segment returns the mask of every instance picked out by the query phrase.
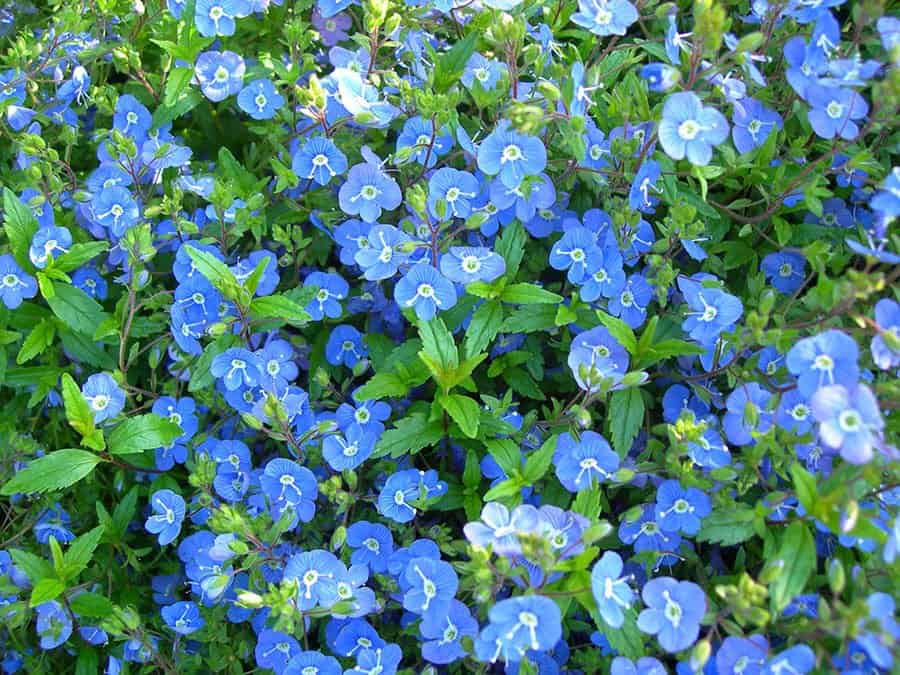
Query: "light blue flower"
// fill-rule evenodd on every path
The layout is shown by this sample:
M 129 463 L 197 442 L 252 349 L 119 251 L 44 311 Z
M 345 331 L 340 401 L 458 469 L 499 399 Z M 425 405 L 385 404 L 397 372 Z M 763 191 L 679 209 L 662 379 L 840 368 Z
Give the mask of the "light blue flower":
M 213 102 L 219 102 L 241 91 L 246 68 L 243 58 L 234 52 L 227 51 L 221 52 L 212 50 L 201 53 L 198 57 L 194 67 L 194 73 L 204 95 Z
M 340 275 L 333 273 L 325 273 L 316 271 L 309 274 L 305 280 L 303 285 L 319 287 L 316 294 L 306 307 L 306 310 L 314 320 L 321 320 L 325 317 L 338 319 L 343 311 L 340 301 L 346 299 L 349 291 L 349 284 Z
M 346 157 L 330 138 L 322 136 L 315 136 L 306 141 L 304 146 L 295 153 L 292 160 L 292 169 L 299 179 L 313 180 L 320 186 L 327 185 L 331 179 L 346 172 L 348 164 Z
M 571 16 L 572 22 L 587 29 L 592 33 L 599 36 L 614 35 L 625 35 L 627 28 L 638 19 L 638 13 L 634 5 L 626 0 L 578 0 L 578 11 Z
M 503 275 L 506 269 L 504 259 L 498 254 L 485 247 L 451 247 L 448 252 L 441 257 L 440 266 L 441 273 L 452 282 L 466 284 L 478 281 L 491 282 Z
M 358 215 L 365 222 L 374 223 L 384 210 L 392 210 L 398 207 L 403 199 L 399 185 L 376 164 L 365 162 L 354 166 L 350 169 L 347 179 L 339 190 L 339 203 L 342 211 L 350 215 Z
M 330 608 L 339 600 L 338 583 L 346 577 L 347 571 L 342 562 L 329 552 L 324 550 L 313 550 L 297 554 L 289 558 L 284 568 L 284 580 L 295 580 L 298 588 L 296 598 L 298 608 L 304 611 L 317 607 Z
M 557 477 L 566 489 L 572 492 L 579 492 L 609 480 L 619 468 L 619 457 L 611 448 L 608 442 L 598 433 L 591 431 L 585 431 L 576 443 L 568 433 L 560 435 L 553 460 Z
M 36 279 L 22 270 L 11 254 L 0 255 L 0 299 L 8 309 L 16 309 L 22 304 L 23 300 L 32 298 L 37 295 L 38 287 Z
M 254 353 L 242 348 L 231 348 L 218 355 L 213 360 L 210 369 L 211 375 L 222 380 L 227 391 L 234 391 L 242 388 L 254 386 L 260 382 L 262 374 L 262 365 L 259 359 Z
M 275 114 L 284 104 L 284 97 L 279 94 L 271 80 L 267 79 L 257 79 L 245 86 L 238 95 L 237 101 L 239 108 L 256 120 L 265 120 L 273 118 Z
M 637 623 L 638 627 L 642 632 L 657 636 L 661 647 L 667 652 L 674 653 L 690 647 L 697 640 L 701 620 L 706 611 L 706 597 L 702 589 L 696 584 L 686 581 L 680 581 L 667 577 L 663 577 L 650 580 L 642 589 L 642 598 L 647 608 L 640 613 Z
M 410 253 L 403 248 L 413 240 L 405 233 L 392 225 L 383 225 L 375 223 L 365 237 L 365 246 L 360 245 L 354 256 L 354 260 L 364 271 L 365 278 L 371 281 L 376 281 L 393 277 L 397 272 L 400 266 L 406 263 Z
M 287 509 L 292 509 L 302 523 L 311 521 L 315 513 L 315 503 L 318 493 L 318 485 L 315 477 L 310 470 L 287 458 L 276 458 L 269 461 L 259 478 L 260 487 L 268 499 L 271 506 L 273 519 L 278 520 Z
M 528 651 L 546 652 L 553 648 L 562 636 L 561 615 L 558 605 L 551 599 L 538 595 L 513 597 L 498 602 L 488 611 L 489 624 L 481 632 L 475 642 L 475 650 L 478 661 L 494 663 L 500 660 L 506 663 L 519 663 Z
M 195 14 L 194 19 L 198 32 L 205 37 L 224 36 L 230 36 L 234 34 L 236 25 L 235 18 L 247 16 L 251 11 L 250 1 L 246 0 L 197 0 L 195 7 Z
M 452 283 L 441 275 L 437 269 L 425 263 L 412 265 L 406 275 L 396 283 L 394 297 L 401 309 L 413 307 L 418 318 L 423 321 L 429 321 L 440 311 L 445 311 L 455 306 L 457 299 L 456 291 Z
M 522 134 L 514 130 L 504 121 L 482 141 L 478 148 L 477 163 L 480 170 L 490 176 L 498 175 L 503 184 L 510 189 L 518 187 L 524 177 L 540 174 L 546 166 L 546 149 L 539 138 Z
M 81 389 L 82 394 L 89 405 L 93 414 L 95 423 L 99 424 L 118 415 L 124 409 L 125 397 L 124 392 L 110 375 L 106 373 L 97 373 L 90 376 Z
M 877 400 L 869 387 L 862 383 L 850 388 L 839 385 L 822 386 L 813 394 L 810 404 L 813 414 L 819 423 L 819 437 L 825 446 L 839 451 L 845 460 L 854 464 L 862 464 L 871 461 L 875 449 L 883 446 L 882 434 L 885 424 L 880 412 Z
M 713 108 L 703 106 L 699 98 L 691 92 L 680 92 L 671 95 L 666 101 L 658 131 L 660 143 L 667 154 L 674 159 L 679 160 L 686 157 L 694 165 L 706 165 L 710 161 L 713 147 L 725 141 L 728 136 L 729 126 L 723 115 Z
M 429 188 L 427 204 L 429 212 L 434 219 L 441 220 L 447 220 L 451 218 L 468 218 L 473 212 L 473 200 L 479 195 L 479 187 L 478 180 L 470 173 L 443 166 L 432 174 L 428 183 Z M 437 204 L 440 199 L 443 203 L 443 208 L 440 214 Z
M 634 592 L 629 585 L 630 575 L 622 577 L 623 562 L 620 556 L 612 551 L 607 551 L 594 566 L 591 573 L 591 584 L 593 595 L 597 603 L 600 614 L 604 621 L 613 628 L 620 628 L 624 622 L 623 610 L 629 609 L 634 601 Z
M 150 505 L 154 514 L 147 518 L 144 526 L 147 531 L 158 536 L 158 542 L 162 547 L 175 540 L 180 533 L 183 520 L 185 516 L 186 504 L 182 497 L 171 490 L 164 489 L 154 492 L 150 499 Z

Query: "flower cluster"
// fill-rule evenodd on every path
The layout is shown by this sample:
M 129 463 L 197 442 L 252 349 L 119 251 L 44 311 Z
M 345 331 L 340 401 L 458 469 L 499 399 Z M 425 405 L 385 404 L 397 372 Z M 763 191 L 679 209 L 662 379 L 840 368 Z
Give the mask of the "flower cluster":
M 0 378 L 5 416 L 0 424 L 0 671 L 5 672 L 262 672 L 283 675 L 387 675 L 414 673 L 804 674 L 897 672 L 900 523 L 900 453 L 897 449 L 900 333 L 896 112 L 900 98 L 900 23 L 880 3 L 810 0 L 723 2 L 352 0 L 63 0 L 54 3 L 0 2 L 0 178 Z

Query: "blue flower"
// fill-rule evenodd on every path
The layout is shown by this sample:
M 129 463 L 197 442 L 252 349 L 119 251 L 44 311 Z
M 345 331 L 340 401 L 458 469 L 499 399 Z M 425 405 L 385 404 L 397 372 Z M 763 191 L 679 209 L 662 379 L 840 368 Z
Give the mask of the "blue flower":
M 618 656 L 613 659 L 611 664 L 610 675 L 668 675 L 666 668 L 658 659 L 651 657 L 642 657 L 633 662 L 625 657 Z
M 402 656 L 401 648 L 395 644 L 388 644 L 383 647 L 360 651 L 357 655 L 357 663 L 353 668 L 344 671 L 344 675 L 396 675 Z
M 165 489 L 155 491 L 149 500 L 153 513 L 145 522 L 144 528 L 152 534 L 158 535 L 158 542 L 162 547 L 175 540 L 180 533 L 185 514 L 186 506 L 184 499 L 173 491 Z
M 333 178 L 346 172 L 348 165 L 347 158 L 329 137 L 315 136 L 308 139 L 302 148 L 297 150 L 292 159 L 292 171 L 301 179 L 313 180 L 320 186 L 327 185 Z
M 296 379 L 299 373 L 297 365 L 294 361 L 294 350 L 290 343 L 285 340 L 276 339 L 271 341 L 255 353 L 260 365 L 261 376 L 259 382 L 267 391 L 281 394 L 286 391 L 288 384 Z
M 614 35 L 625 35 L 629 26 L 638 20 L 638 13 L 634 5 L 626 0 L 578 0 L 578 11 L 571 16 L 572 22 L 587 29 L 592 33 L 599 36 Z
M 352 368 L 361 360 L 368 355 L 368 351 L 363 342 L 363 337 L 355 327 L 344 324 L 334 327 L 324 348 L 327 361 L 333 365 L 337 366 L 342 364 Z
M 332 273 L 325 273 L 316 271 L 309 274 L 304 282 L 304 286 L 314 286 L 319 288 L 316 294 L 306 307 L 306 310 L 314 320 L 321 320 L 326 316 L 330 318 L 340 318 L 342 311 L 341 300 L 346 299 L 349 291 L 349 285 L 340 275 Z
M 806 259 L 801 253 L 788 251 L 778 251 L 765 256 L 761 263 L 761 269 L 771 284 L 779 291 L 787 295 L 791 295 L 802 287 L 804 282 L 806 265 Z
M 537 509 L 527 504 L 516 507 L 511 514 L 505 506 L 497 502 L 489 502 L 482 508 L 481 521 L 467 523 L 463 529 L 465 536 L 474 546 L 482 548 L 491 548 L 493 552 L 502 555 L 513 555 L 521 553 L 520 535 L 527 535 L 536 531 L 540 523 L 540 516 Z
M 619 457 L 600 434 L 592 431 L 585 431 L 577 442 L 567 433 L 560 435 L 553 459 L 556 469 L 556 475 L 565 488 L 571 492 L 579 492 L 609 480 L 619 468 Z
M 612 298 L 608 304 L 609 313 L 620 318 L 631 328 L 637 328 L 643 324 L 647 315 L 647 308 L 653 297 L 653 289 L 642 274 L 633 274 L 628 277 L 624 286 L 618 295 Z
M 612 335 L 606 327 L 600 326 L 581 333 L 573 339 L 568 358 L 568 364 L 580 388 L 593 393 L 598 391 L 603 387 L 610 387 L 620 382 L 628 370 L 629 360 L 628 352 Z
M 588 270 L 593 261 L 600 259 L 602 254 L 597 244 L 596 234 L 587 228 L 581 226 L 577 226 L 568 230 L 553 246 L 550 253 L 549 260 L 551 267 L 558 270 L 567 270 L 567 279 L 573 283 L 580 283 L 584 280 Z
M 350 169 L 347 179 L 339 190 L 339 202 L 341 210 L 349 215 L 359 215 L 362 220 L 369 223 L 375 223 L 383 209 L 392 210 L 398 207 L 403 199 L 399 185 L 382 170 L 378 165 L 367 162 L 355 165 Z
M 448 167 L 444 167 L 434 172 L 429 179 L 428 185 L 429 189 L 427 202 L 428 210 L 432 217 L 438 220 L 447 220 L 452 217 L 466 219 L 473 213 L 473 200 L 479 195 L 479 187 L 478 180 L 470 173 Z M 442 208 L 438 209 L 438 200 L 442 201 Z
M 325 655 L 317 651 L 304 651 L 292 657 L 281 671 L 281 675 L 342 675 L 343 670 L 339 662 L 334 657 Z
M 81 390 L 82 394 L 89 405 L 93 414 L 95 423 L 98 424 L 115 417 L 123 410 L 125 401 L 125 393 L 108 373 L 96 373 L 88 378 Z
M 883 370 L 889 370 L 900 365 L 900 304 L 890 298 L 883 298 L 876 303 L 874 311 L 877 332 L 871 343 L 871 351 L 873 360 L 876 366 Z
M 162 608 L 161 613 L 163 619 L 166 625 L 180 635 L 189 635 L 203 628 L 205 624 L 205 620 L 201 615 L 198 607 L 194 602 L 186 601 L 182 601 Z
M 365 81 L 360 73 L 350 68 L 337 68 L 330 74 L 337 87 L 337 98 L 358 124 L 379 128 L 386 127 L 399 112 L 398 108 L 380 99 L 381 95 L 377 88 Z
M 440 268 L 442 274 L 450 280 L 457 283 L 467 284 L 477 281 L 491 282 L 503 275 L 506 270 L 504 259 L 498 254 L 485 247 L 451 247 L 447 253 L 441 257 Z
M 453 147 L 453 138 L 446 129 L 436 130 L 432 121 L 426 120 L 419 116 L 409 118 L 405 123 L 396 141 L 396 148 L 398 153 L 407 147 L 411 150 L 410 159 L 429 168 L 434 166 L 437 162 L 438 157 L 445 155 Z
M 418 557 L 409 561 L 404 572 L 404 579 L 407 585 L 403 598 L 403 606 L 408 611 L 435 619 L 439 619 L 445 616 L 456 593 L 459 583 L 458 578 L 453 568 L 449 563 L 425 557 Z
M 663 110 L 663 116 L 658 129 L 659 140 L 665 152 L 674 159 L 679 160 L 686 157 L 694 165 L 707 165 L 712 157 L 712 147 L 720 144 L 726 140 L 729 130 L 727 121 L 722 114 L 713 108 L 703 106 L 699 98 L 691 92 L 680 92 L 671 95 L 666 101 Z
M 812 413 L 806 397 L 794 388 L 782 394 L 776 416 L 776 420 L 779 426 L 800 435 L 806 434 L 812 428 Z
M 55 538 L 58 543 L 68 543 L 75 539 L 75 535 L 69 528 L 71 519 L 68 513 L 58 504 L 55 504 L 44 510 L 39 516 L 34 526 L 34 532 L 36 541 L 41 544 L 47 544 L 51 536 Z
M 395 472 L 387 479 L 378 497 L 377 506 L 379 512 L 384 516 L 400 523 L 411 522 L 417 513 L 416 508 L 412 503 L 424 496 L 426 500 L 440 495 L 446 492 L 447 484 L 437 479 L 437 471 L 431 470 L 426 472 L 412 469 Z
M 808 114 L 809 121 L 815 133 L 820 137 L 826 139 L 832 139 L 836 136 L 846 140 L 854 140 L 858 135 L 860 130 L 855 120 L 862 120 L 868 113 L 868 104 L 859 94 L 852 90 L 833 87 L 812 86 L 808 91 L 808 100 L 812 107 Z
M 469 58 L 461 78 L 462 83 L 467 89 L 472 90 L 475 86 L 476 82 L 485 91 L 493 91 L 500 79 L 506 71 L 505 65 L 495 59 L 489 59 L 476 52 Z
M 854 386 L 859 379 L 858 348 L 855 340 L 839 330 L 829 329 L 817 335 L 799 340 L 789 351 L 786 358 L 786 364 L 790 372 L 797 377 L 798 390 L 810 398 L 818 388 L 827 385 L 839 384 L 849 388 Z
M 214 358 L 210 367 L 210 371 L 213 376 L 222 380 L 227 391 L 234 391 L 242 388 L 249 387 L 259 384 L 262 376 L 262 368 L 259 357 L 244 348 L 231 348 L 220 354 Z
M 239 55 L 231 51 L 220 52 L 212 50 L 201 53 L 198 57 L 194 67 L 194 73 L 204 95 L 213 102 L 219 102 L 242 91 L 243 79 L 246 68 L 243 58 Z
M 310 470 L 288 459 L 282 458 L 274 458 L 267 463 L 263 472 L 259 477 L 260 486 L 272 506 L 273 519 L 278 520 L 287 509 L 292 509 L 302 523 L 311 521 L 315 513 L 315 503 L 318 493 L 318 485 L 315 477 Z
M 295 555 L 289 558 L 284 568 L 284 580 L 296 580 L 298 588 L 296 599 L 299 610 L 307 611 L 315 607 L 330 608 L 339 600 L 338 583 L 346 574 L 346 570 L 341 562 L 332 554 L 324 550 L 313 550 Z
M 622 576 L 623 562 L 620 556 L 612 551 L 607 551 L 594 566 L 591 573 L 591 584 L 593 595 L 597 603 L 600 614 L 604 621 L 613 628 L 620 628 L 624 622 L 623 610 L 629 609 L 634 601 L 634 592 L 629 585 L 630 576 Z
M 422 657 L 431 663 L 442 665 L 448 664 L 465 657 L 467 653 L 461 643 L 463 637 L 474 638 L 478 631 L 478 623 L 472 616 L 468 608 L 461 602 L 455 599 L 450 602 L 449 610 L 442 616 L 436 616 L 432 613 L 424 616 L 419 628 L 421 636 L 426 641 L 422 646 Z
M 715 663 L 718 673 L 725 675 L 760 675 L 768 659 L 769 649 L 769 644 L 764 636 L 756 634 L 746 638 L 733 636 L 726 637 L 715 656 Z
M 25 273 L 18 265 L 12 255 L 3 253 L 0 257 L 0 292 L 0 298 L 8 309 L 17 309 L 26 298 L 33 298 L 37 294 L 38 286 L 35 278 Z
M 726 400 L 727 411 L 722 421 L 722 425 L 728 439 L 733 445 L 751 445 L 755 443 L 754 434 L 764 434 L 772 427 L 773 419 L 773 412 L 768 408 L 772 397 L 770 393 L 755 382 L 751 382 L 738 385 Z
M 122 237 L 128 229 L 138 224 L 140 217 L 140 207 L 128 189 L 117 185 L 113 185 L 92 196 L 90 204 L 94 220 L 105 228 L 116 237 Z
M 58 602 L 52 600 L 38 605 L 35 610 L 37 615 L 36 626 L 36 631 L 40 639 L 40 647 L 44 650 L 51 650 L 65 643 L 72 634 L 73 626 L 72 618 L 68 611 Z
M 517 188 L 525 176 L 534 176 L 540 174 L 546 166 L 546 149 L 539 138 L 522 134 L 510 128 L 509 123 L 503 122 L 482 141 L 478 148 L 477 159 L 478 168 L 487 175 L 492 176 L 498 175 L 503 184 L 510 189 Z
M 766 107 L 756 99 L 746 98 L 734 103 L 732 136 L 735 147 L 742 154 L 762 146 L 775 129 L 781 129 L 783 125 L 782 117 L 776 112 Z
M 675 68 L 667 64 L 658 62 L 654 62 L 643 66 L 640 71 L 640 76 L 647 81 L 649 90 L 656 92 L 665 92 L 669 90 L 679 82 L 681 77 L 680 72 Z
M 692 645 L 698 637 L 700 622 L 706 610 L 706 597 L 702 589 L 692 582 L 680 581 L 667 577 L 661 577 L 649 581 L 642 590 L 642 598 L 647 608 L 639 614 L 637 625 L 642 632 L 657 636 L 661 647 L 667 652 L 672 653 L 685 649 Z
M 678 283 L 689 308 L 681 328 L 689 334 L 692 339 L 704 345 L 709 345 L 715 342 L 721 333 L 731 329 L 743 313 L 743 305 L 737 297 L 714 287 L 707 287 L 698 281 L 679 276 Z
M 762 675 L 781 675 L 788 673 L 799 675 L 804 675 L 812 671 L 816 666 L 816 656 L 812 649 L 803 643 L 791 647 L 770 659 L 766 664 L 764 669 L 760 671 Z
M 551 209 L 556 201 L 556 192 L 553 183 L 546 174 L 542 173 L 533 177 L 525 177 L 518 186 L 511 188 L 507 186 L 499 178 L 491 181 L 489 193 L 491 202 L 498 208 L 504 211 L 514 210 L 515 216 L 519 221 L 524 223 L 534 230 L 536 236 L 546 236 L 550 232 L 542 232 L 542 223 L 535 225 L 531 222 L 539 213 Z M 542 215 L 541 220 L 546 220 Z
M 698 533 L 703 519 L 711 513 L 711 503 L 709 497 L 703 492 L 696 488 L 682 488 L 677 480 L 667 480 L 660 485 L 657 491 L 657 499 L 655 507 L 655 515 L 661 529 L 665 532 L 678 532 L 688 535 L 694 535 Z
M 457 299 L 456 288 L 433 267 L 425 263 L 413 265 L 395 286 L 394 298 L 401 308 L 413 307 L 418 318 L 423 321 L 428 321 L 435 317 L 439 311 L 445 311 L 455 306 Z
M 360 246 L 354 257 L 355 262 L 363 269 L 365 278 L 371 281 L 386 279 L 394 276 L 401 265 L 406 263 L 409 257 L 409 253 L 403 250 L 405 244 L 412 241 L 409 236 L 394 226 L 375 224 L 368 233 L 366 240 L 366 246 Z
M 194 19 L 199 33 L 205 37 L 224 36 L 232 36 L 235 31 L 235 18 L 250 15 L 251 9 L 249 0 L 197 0 Z
M 562 636 L 561 615 L 558 605 L 551 599 L 538 595 L 511 598 L 499 601 L 488 611 L 489 625 L 483 629 L 475 642 L 475 650 L 478 661 L 494 663 L 501 660 L 507 663 L 519 663 L 528 651 L 546 652 L 553 648 Z
M 238 107 L 256 120 L 265 120 L 273 118 L 277 110 L 284 105 L 284 97 L 279 94 L 270 79 L 257 79 L 245 86 L 237 96 Z
M 629 205 L 631 209 L 651 214 L 655 212 L 655 207 L 659 200 L 656 196 L 650 194 L 661 190 L 655 186 L 661 175 L 660 167 L 657 161 L 649 160 L 643 162 L 634 179 L 629 194 Z
M 586 275 L 581 279 L 579 294 L 582 300 L 592 303 L 602 297 L 610 299 L 620 295 L 625 290 L 626 280 L 622 257 L 617 247 L 612 244 L 605 244 L 600 249 L 600 253 L 591 257 L 586 268 Z
M 298 642 L 292 637 L 283 633 L 267 629 L 259 632 L 255 649 L 255 657 L 257 665 L 261 668 L 271 669 L 277 673 L 282 673 L 290 660 L 302 652 Z
M 819 437 L 825 446 L 840 451 L 841 456 L 847 461 L 856 464 L 862 464 L 871 461 L 874 449 L 883 446 L 882 432 L 885 426 L 875 396 L 866 385 L 860 384 L 850 388 L 840 385 L 823 386 L 813 394 L 810 405 L 814 416 L 819 423 Z
M 366 431 L 359 425 L 354 423 L 347 427 L 343 436 L 339 434 L 333 434 L 326 437 L 323 442 L 322 447 L 323 457 L 332 469 L 336 471 L 354 470 L 370 457 L 374 451 L 379 436 L 371 431 Z
M 366 565 L 373 573 L 385 573 L 388 568 L 388 560 L 393 552 L 393 538 L 391 532 L 386 526 L 361 520 L 355 522 L 347 529 L 346 538 L 346 544 L 354 551 L 351 555 L 351 563 L 355 565 L 359 564 Z
M 66 227 L 43 226 L 34 234 L 29 251 L 29 258 L 34 266 L 40 269 L 44 268 L 61 253 L 67 252 L 72 243 L 72 237 L 70 232 Z
M 681 537 L 676 533 L 666 533 L 662 531 L 656 520 L 654 506 L 647 504 L 642 507 L 640 514 L 634 521 L 623 520 L 619 528 L 619 537 L 625 543 L 632 544 L 636 553 L 647 551 L 663 552 L 676 550 L 681 544 Z M 665 560 L 659 560 L 661 564 Z

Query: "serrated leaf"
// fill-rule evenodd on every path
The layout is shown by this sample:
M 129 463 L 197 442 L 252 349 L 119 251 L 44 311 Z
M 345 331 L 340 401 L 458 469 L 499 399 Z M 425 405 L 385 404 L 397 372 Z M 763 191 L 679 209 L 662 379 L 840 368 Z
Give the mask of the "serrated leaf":
M 105 597 L 97 593 L 85 592 L 74 597 L 70 602 L 71 610 L 80 615 L 95 618 L 105 618 L 111 616 L 114 610 L 114 605 Z
M 53 575 L 53 569 L 51 564 L 44 558 L 28 552 L 12 548 L 9 552 L 12 559 L 16 566 L 25 573 L 33 585 L 37 584 L 40 580 Z
M 22 203 L 16 195 L 8 188 L 4 187 L 3 192 L 4 227 L 10 246 L 11 252 L 18 263 L 25 271 L 33 268 L 28 255 L 28 251 L 32 240 L 39 227 L 36 219 L 29 207 Z
M 415 413 L 396 422 L 394 428 L 384 432 L 378 442 L 373 458 L 389 456 L 396 459 L 406 454 L 411 454 L 436 443 L 444 437 L 443 426 L 437 422 L 429 422 L 425 415 Z
M 440 397 L 439 402 L 443 408 L 466 436 L 470 438 L 475 438 L 478 432 L 480 413 L 480 407 L 476 401 L 464 395 L 458 394 L 449 394 Z
M 55 324 L 51 321 L 45 319 L 39 322 L 31 331 L 27 336 L 22 345 L 16 358 L 16 364 L 21 365 L 44 352 L 53 342 L 56 332 Z
M 90 242 L 73 244 L 68 251 L 53 261 L 52 268 L 63 272 L 67 272 L 78 268 L 109 249 L 109 243 L 101 241 L 94 241 Z
M 522 452 L 518 444 L 510 439 L 494 439 L 484 442 L 487 450 L 507 476 L 518 475 L 521 469 Z
M 312 318 L 303 307 L 284 295 L 272 295 L 255 298 L 251 303 L 250 308 L 251 319 L 276 319 L 288 324 L 299 326 L 305 326 Z
M 78 576 L 88 565 L 103 535 L 105 529 L 99 526 L 76 538 L 65 552 L 63 562 L 64 580 L 69 581 L 75 580 Z
M 630 388 L 614 391 L 611 396 L 609 405 L 610 435 L 611 444 L 620 457 L 624 457 L 629 450 L 640 429 L 644 419 L 645 406 L 639 388 Z
M 527 458 L 522 474 L 529 485 L 533 485 L 542 478 L 548 471 L 552 463 L 552 459 L 557 445 L 558 436 L 552 436 L 543 443 L 541 447 Z
M 754 510 L 739 505 L 735 505 L 723 510 L 715 510 L 703 519 L 700 531 L 696 536 L 697 541 L 715 543 L 724 546 L 734 546 L 755 536 L 754 522 L 757 517 Z
M 191 259 L 196 270 L 209 281 L 211 285 L 220 291 L 230 300 L 237 300 L 239 284 L 234 274 L 228 266 L 210 253 L 187 244 L 185 249 Z
M 625 322 L 618 318 L 612 316 L 601 310 L 597 310 L 597 316 L 600 321 L 609 331 L 612 336 L 632 355 L 637 354 L 637 340 L 632 329 Z
M 66 588 L 63 582 L 55 578 L 44 578 L 33 587 L 29 602 L 31 607 L 35 607 L 43 603 L 54 599 L 58 597 L 64 592 Z
M 506 286 L 500 294 L 500 299 L 507 303 L 516 304 L 550 304 L 557 305 L 562 302 L 563 298 L 557 294 L 546 290 L 536 285 L 527 283 L 517 283 Z
M 500 330 L 503 319 L 503 311 L 502 304 L 496 300 L 489 300 L 478 307 L 473 314 L 465 335 L 463 350 L 465 357 L 471 357 L 484 351 L 489 346 Z
M 73 330 L 88 336 L 93 336 L 95 330 L 107 317 L 101 305 L 81 290 L 68 284 L 50 282 L 53 292 L 51 297 L 44 296 L 47 303 L 56 316 L 67 326 Z
M 80 449 L 61 449 L 34 460 L 12 477 L 0 490 L 0 495 L 7 496 L 19 493 L 28 494 L 60 490 L 70 486 L 90 474 L 102 460 L 96 455 Z
M 524 255 L 525 245 L 528 237 L 522 225 L 516 220 L 503 229 L 496 242 L 495 251 L 504 258 L 506 265 L 505 277 L 510 280 L 514 279 L 517 273 L 522 259 Z
M 183 433 L 179 425 L 158 415 L 152 413 L 129 418 L 118 425 L 109 433 L 107 445 L 111 454 L 116 455 L 129 454 L 169 446 Z
M 552 305 L 538 305 L 518 308 L 505 318 L 501 326 L 501 332 L 508 333 L 525 333 L 557 329 L 556 322 L 557 308 Z
M 451 49 L 437 56 L 434 67 L 433 80 L 433 87 L 436 92 L 441 93 L 448 91 L 463 75 L 467 62 L 474 52 L 478 38 L 477 31 L 472 31 L 464 38 L 455 42 Z
M 781 612 L 793 598 L 802 593 L 809 578 L 815 570 L 816 562 L 816 550 L 814 540 L 805 523 L 798 521 L 791 524 L 785 532 L 775 561 L 780 565 L 780 572 L 769 587 L 772 607 L 775 612 Z
M 96 430 L 94 416 L 90 406 L 72 377 L 68 373 L 64 373 L 61 379 L 62 396 L 67 420 L 72 427 L 85 439 L 93 438 Z

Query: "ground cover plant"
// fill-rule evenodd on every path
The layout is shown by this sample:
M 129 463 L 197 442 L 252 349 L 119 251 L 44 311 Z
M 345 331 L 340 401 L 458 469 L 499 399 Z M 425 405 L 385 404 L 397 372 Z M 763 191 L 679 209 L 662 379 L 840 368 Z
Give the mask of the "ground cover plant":
M 703 0 L 662 3 L 650 0 L 14 0 L 0 9 L 0 174 L 3 233 L 0 237 L 0 664 L 3 673 L 244 673 L 380 675 L 399 673 L 852 674 L 896 672 L 900 474 L 896 444 L 900 342 L 897 133 L 900 23 L 884 0 Z

